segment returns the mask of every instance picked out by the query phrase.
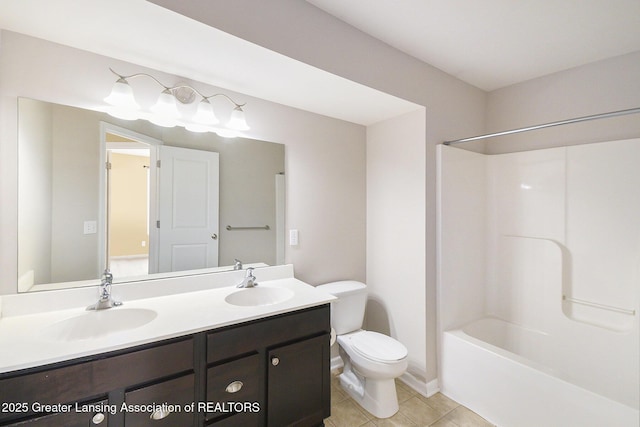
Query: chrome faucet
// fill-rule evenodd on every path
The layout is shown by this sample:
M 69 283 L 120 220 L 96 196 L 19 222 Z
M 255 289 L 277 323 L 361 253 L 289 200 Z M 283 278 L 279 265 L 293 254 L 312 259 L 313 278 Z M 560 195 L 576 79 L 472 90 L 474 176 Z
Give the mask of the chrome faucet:
M 256 278 L 253 274 L 253 269 L 254 268 L 250 267 L 246 270 L 246 275 L 242 282 L 236 286 L 239 288 L 252 288 L 258 285 L 257 281 L 256 283 Z
M 233 269 L 236 270 L 242 270 L 243 268 L 243 264 L 241 260 L 235 259 L 235 263 Z
M 107 309 L 118 306 L 122 305 L 124 303 L 117 301 L 113 300 L 111 293 L 111 287 L 113 279 L 113 276 L 109 270 L 105 268 L 101 281 L 99 288 L 99 298 L 97 302 L 91 306 L 87 307 L 87 310 L 100 310 Z

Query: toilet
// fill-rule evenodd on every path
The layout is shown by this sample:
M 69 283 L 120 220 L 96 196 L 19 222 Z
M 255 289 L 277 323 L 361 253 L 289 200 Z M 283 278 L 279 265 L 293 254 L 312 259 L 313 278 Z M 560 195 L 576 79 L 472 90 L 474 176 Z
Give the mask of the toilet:
M 355 281 L 339 281 L 318 286 L 317 288 L 339 298 L 331 303 L 331 325 L 335 332 L 339 346 L 339 352 L 344 364 L 343 372 L 339 377 L 340 384 L 347 393 L 366 410 L 378 418 L 388 418 L 395 414 L 399 408 L 394 380 L 407 370 L 407 350 L 404 345 L 387 335 L 362 329 L 367 296 L 366 284 Z

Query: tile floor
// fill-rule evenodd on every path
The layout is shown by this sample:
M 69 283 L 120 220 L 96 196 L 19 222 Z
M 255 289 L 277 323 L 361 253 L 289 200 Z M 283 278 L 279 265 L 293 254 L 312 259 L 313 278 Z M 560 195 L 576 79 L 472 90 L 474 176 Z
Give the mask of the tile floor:
M 397 391 L 400 409 L 393 417 L 386 419 L 378 419 L 364 410 L 343 391 L 335 374 L 332 378 L 331 393 L 331 417 L 325 420 L 325 427 L 376 427 L 380 426 L 389 427 L 419 426 L 440 427 L 489 427 L 494 426 L 472 411 L 439 393 L 427 398 L 421 395 L 400 381 L 396 381 Z

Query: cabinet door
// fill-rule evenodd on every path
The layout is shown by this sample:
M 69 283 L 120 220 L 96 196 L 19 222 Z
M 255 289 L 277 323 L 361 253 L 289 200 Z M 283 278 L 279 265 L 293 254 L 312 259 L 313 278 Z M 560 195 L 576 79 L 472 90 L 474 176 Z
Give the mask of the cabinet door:
M 125 423 L 127 427 L 150 426 L 188 427 L 193 426 L 195 413 L 186 409 L 194 400 L 194 373 L 171 380 L 152 385 L 125 393 L 125 402 L 127 409 L 125 416 Z
M 330 414 L 329 334 L 320 336 L 277 348 L 271 349 L 268 353 L 268 395 L 267 411 L 268 425 L 276 427 L 291 426 L 319 426 Z
M 20 426 L 29 427 L 84 427 L 107 426 L 109 413 L 107 412 L 76 411 L 74 405 L 72 409 L 67 412 L 55 413 L 29 419 L 10 424 L 6 427 L 16 427 Z M 107 401 L 93 403 L 93 405 L 106 407 Z M 77 405 L 82 409 L 82 404 Z

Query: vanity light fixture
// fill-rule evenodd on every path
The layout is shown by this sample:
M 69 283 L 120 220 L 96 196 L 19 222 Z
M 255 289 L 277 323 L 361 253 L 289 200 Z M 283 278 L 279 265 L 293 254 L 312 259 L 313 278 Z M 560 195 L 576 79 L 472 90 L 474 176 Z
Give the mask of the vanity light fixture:
M 118 77 L 109 96 L 103 99 L 109 104 L 107 113 L 114 117 L 126 120 L 134 120 L 142 118 L 162 127 L 182 126 L 193 132 L 214 132 L 224 137 L 233 137 L 238 136 L 238 132 L 249 130 L 242 107 L 246 104 L 237 104 L 233 99 L 222 93 L 206 96 L 193 87 L 183 84 L 171 87 L 164 85 L 157 78 L 145 73 L 138 73 L 127 76 L 120 75 L 109 67 L 110 71 Z M 134 96 L 133 89 L 129 83 L 129 79 L 142 76 L 150 78 L 163 88 L 156 102 L 150 109 L 150 114 L 142 111 Z M 224 128 L 214 127 L 220 123 L 214 112 L 210 99 L 219 96 L 223 97 L 234 105 L 229 121 Z M 184 117 L 179 108 L 179 104 L 192 104 L 199 96 L 200 100 L 194 113 L 190 119 Z

